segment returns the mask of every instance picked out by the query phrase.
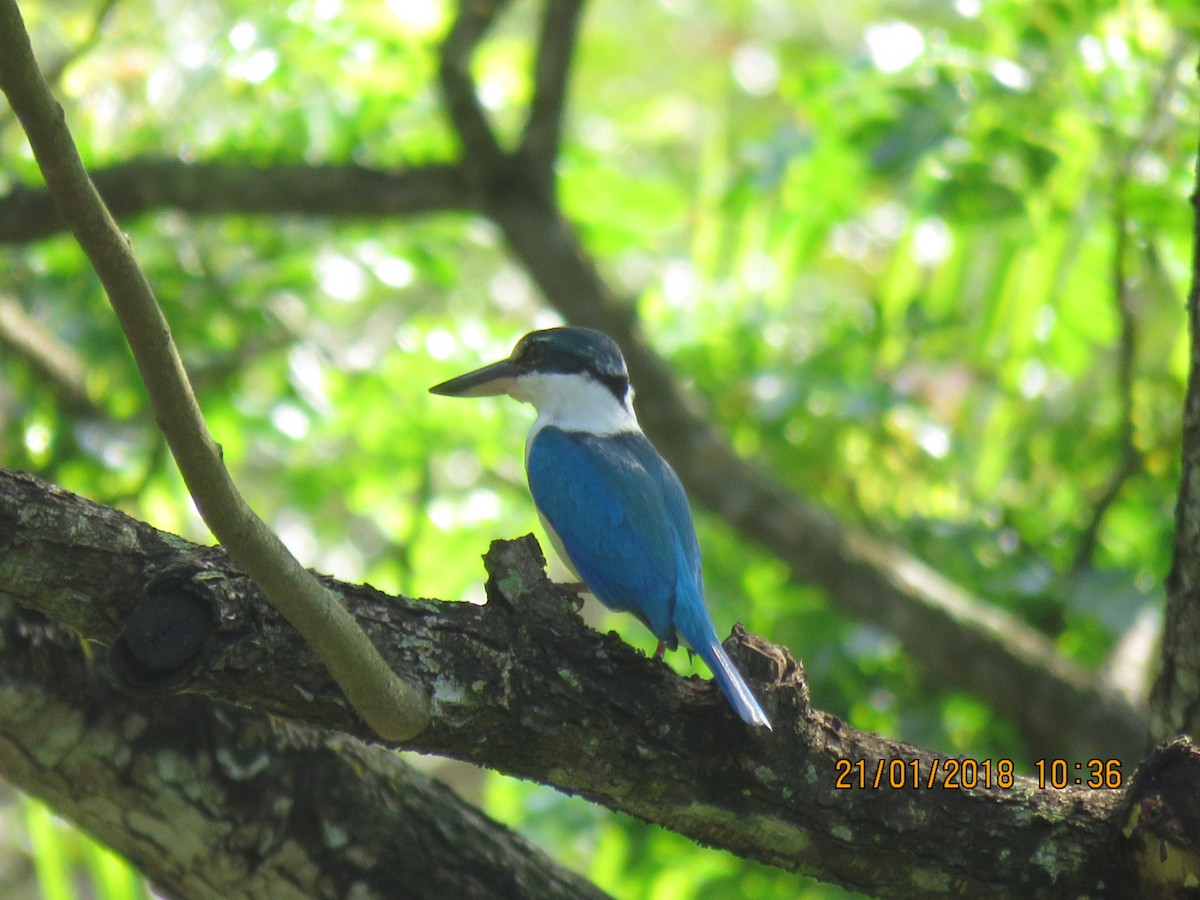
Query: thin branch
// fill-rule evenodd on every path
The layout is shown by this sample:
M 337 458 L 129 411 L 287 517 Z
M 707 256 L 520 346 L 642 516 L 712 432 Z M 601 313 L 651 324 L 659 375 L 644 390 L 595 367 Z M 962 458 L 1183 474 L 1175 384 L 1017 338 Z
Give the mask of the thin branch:
M 97 9 L 87 34 L 79 43 L 46 67 L 44 77 L 48 84 L 57 85 L 70 66 L 76 62 L 98 44 L 104 28 L 120 0 L 104 0 Z
M 0 294 L 0 346 L 16 356 L 25 359 L 55 390 L 69 409 L 90 416 L 102 416 L 105 412 L 88 396 L 85 367 L 72 350 L 25 312 L 23 308 L 12 298 Z
M 1091 563 L 1105 516 L 1127 480 L 1140 470 L 1143 458 L 1134 443 L 1133 398 L 1139 327 L 1134 298 L 1134 290 L 1128 270 L 1130 224 L 1123 203 L 1118 200 L 1114 212 L 1112 225 L 1115 237 L 1112 272 L 1112 294 L 1119 325 L 1115 378 L 1119 409 L 1117 432 L 1118 460 L 1094 504 L 1087 523 L 1082 531 L 1072 564 L 1073 571 L 1081 571 Z M 1118 196 L 1124 188 L 1123 182 L 1117 186 Z
M 362 631 L 328 591 L 308 573 L 246 504 L 226 471 L 219 448 L 208 431 L 158 304 L 126 241 L 87 176 L 61 112 L 39 72 L 15 0 L 0 0 L 0 85 L 21 122 L 47 184 L 63 216 L 100 277 L 132 349 L 156 415 L 186 483 L 207 525 L 290 621 L 319 651 L 322 659 L 359 713 L 381 734 L 399 740 L 419 732 L 428 722 L 428 703 L 416 687 L 401 681 L 386 665 Z
M 1117 160 L 1112 192 L 1115 199 L 1112 220 L 1114 243 L 1112 263 L 1112 298 L 1119 325 L 1115 379 L 1120 417 L 1116 439 L 1119 450 L 1117 464 L 1097 497 L 1087 523 L 1082 530 L 1072 565 L 1073 570 L 1080 571 L 1091 563 L 1104 518 L 1126 482 L 1141 469 L 1143 459 L 1135 443 L 1133 395 L 1139 334 L 1138 307 L 1135 284 L 1129 270 L 1131 224 L 1125 202 L 1125 196 L 1139 158 L 1167 135 L 1173 118 L 1171 102 L 1178 88 L 1180 64 L 1192 50 L 1193 42 L 1177 32 L 1148 103 L 1143 126 Z
M 476 178 L 493 175 L 505 167 L 506 155 L 493 131 L 477 95 L 470 67 L 472 53 L 498 16 L 508 4 L 508 0 L 461 0 L 456 18 L 441 47 L 439 75 L 448 112 L 455 131 L 460 139 L 472 173 Z
M 535 59 L 534 92 L 524 130 L 520 152 L 526 156 L 535 170 L 543 171 L 547 185 L 553 182 L 555 164 L 559 152 L 570 70 L 575 51 L 584 0 L 547 0 Z
M 93 48 L 98 43 L 105 25 L 120 0 L 103 0 L 94 16 L 87 34 L 79 43 L 46 67 L 44 73 L 45 82 L 56 87 L 69 68 Z M 0 128 L 6 128 L 13 120 L 12 109 L 0 111 Z

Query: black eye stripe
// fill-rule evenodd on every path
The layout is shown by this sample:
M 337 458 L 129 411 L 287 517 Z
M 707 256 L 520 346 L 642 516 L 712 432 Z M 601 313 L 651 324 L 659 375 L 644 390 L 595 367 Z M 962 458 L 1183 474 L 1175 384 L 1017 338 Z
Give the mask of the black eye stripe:
M 516 344 L 511 359 L 524 372 L 535 371 L 564 374 L 584 374 L 607 388 L 618 401 L 624 401 L 630 387 L 624 361 L 616 344 L 603 333 L 583 328 L 555 328 L 528 334 Z

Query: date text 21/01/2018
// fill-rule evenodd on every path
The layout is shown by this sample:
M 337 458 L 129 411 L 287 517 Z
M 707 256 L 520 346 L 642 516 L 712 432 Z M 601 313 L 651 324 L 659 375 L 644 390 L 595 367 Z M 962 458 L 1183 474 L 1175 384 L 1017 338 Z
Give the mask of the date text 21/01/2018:
M 1008 789 L 1014 786 L 1018 777 L 1013 760 L 1003 758 L 998 760 L 961 758 L 895 759 L 864 760 L 840 759 L 836 761 L 836 789 L 956 789 L 993 788 Z M 1100 789 L 1119 789 L 1124 783 L 1120 760 L 1089 759 L 1085 762 L 1072 762 L 1062 759 L 1040 759 L 1034 762 L 1034 781 L 1039 789 L 1065 789 L 1072 786 Z

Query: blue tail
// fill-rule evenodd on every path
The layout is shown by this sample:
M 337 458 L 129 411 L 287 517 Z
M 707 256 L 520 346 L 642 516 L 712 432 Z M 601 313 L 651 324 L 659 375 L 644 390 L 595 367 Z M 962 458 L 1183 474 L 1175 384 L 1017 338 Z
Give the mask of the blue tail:
M 686 642 L 704 661 L 712 671 L 717 683 L 740 718 L 749 725 L 771 729 L 770 721 L 752 692 L 719 641 L 713 625 L 700 597 L 690 591 L 678 598 L 674 616 L 675 627 Z
M 705 649 L 696 648 L 697 652 L 713 672 L 715 679 L 737 714 L 743 721 L 752 726 L 761 726 L 771 730 L 771 723 L 747 684 L 719 642 L 717 642 L 714 634 L 712 643 Z

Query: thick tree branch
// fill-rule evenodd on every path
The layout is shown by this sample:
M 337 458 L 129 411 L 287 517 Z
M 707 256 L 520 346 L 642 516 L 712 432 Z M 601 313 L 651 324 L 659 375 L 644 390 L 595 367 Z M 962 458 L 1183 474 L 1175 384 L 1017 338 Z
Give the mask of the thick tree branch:
M 112 214 L 123 221 L 161 209 L 175 209 L 196 214 L 256 214 L 365 219 L 387 218 L 447 211 L 472 210 L 475 201 L 461 165 L 431 164 L 389 173 L 352 165 L 291 165 L 259 166 L 237 163 L 205 162 L 190 163 L 175 159 L 141 158 L 92 171 L 92 180 Z M 66 227 L 48 191 L 19 186 L 0 199 L 0 243 L 26 243 L 59 233 Z
M 415 672 L 434 687 L 434 722 L 409 745 L 545 782 L 746 856 L 890 897 L 1131 896 L 1128 849 L 1119 827 L 1121 792 L 1113 790 L 1043 790 L 1022 776 L 1007 786 L 996 784 L 998 761 L 991 761 L 991 788 L 945 788 L 946 762 L 923 750 L 856 731 L 809 706 L 801 674 L 786 652 L 743 634 L 727 644 L 760 689 L 777 731 L 766 735 L 740 726 L 711 682 L 681 678 L 609 635 L 599 635 L 580 624 L 570 592 L 547 582 L 535 547 L 529 539 L 496 547 L 489 557 L 488 603 L 483 606 L 383 596 L 372 589 L 328 581 L 397 667 Z M 94 640 L 113 644 L 113 661 L 123 680 L 143 688 L 197 693 L 372 739 L 301 637 L 285 624 L 218 548 L 200 548 L 24 475 L 0 474 L 0 597 L 34 608 Z M 880 759 L 884 778 L 920 778 L 921 788 L 871 787 Z
M 168 896 L 221 900 L 309 898 L 471 898 L 567 900 L 604 897 L 593 885 L 563 869 L 508 830 L 486 819 L 445 787 L 411 770 L 395 753 L 342 736 L 194 697 L 136 696 L 113 689 L 101 653 L 87 653 L 73 634 L 42 616 L 0 600 L 0 775 L 38 797 L 132 861 Z
M 399 679 L 332 596 L 308 573 L 243 499 L 224 466 L 220 449 L 208 431 L 159 305 L 127 242 L 87 176 L 62 114 L 40 73 L 15 0 L 0 0 L 0 85 L 25 130 L 36 159 L 59 211 L 97 272 L 129 343 L 158 421 L 182 475 L 207 525 L 288 619 L 311 642 L 360 715 L 382 735 L 395 739 L 410 737 L 424 727 L 428 715 L 425 699 L 416 687 Z

